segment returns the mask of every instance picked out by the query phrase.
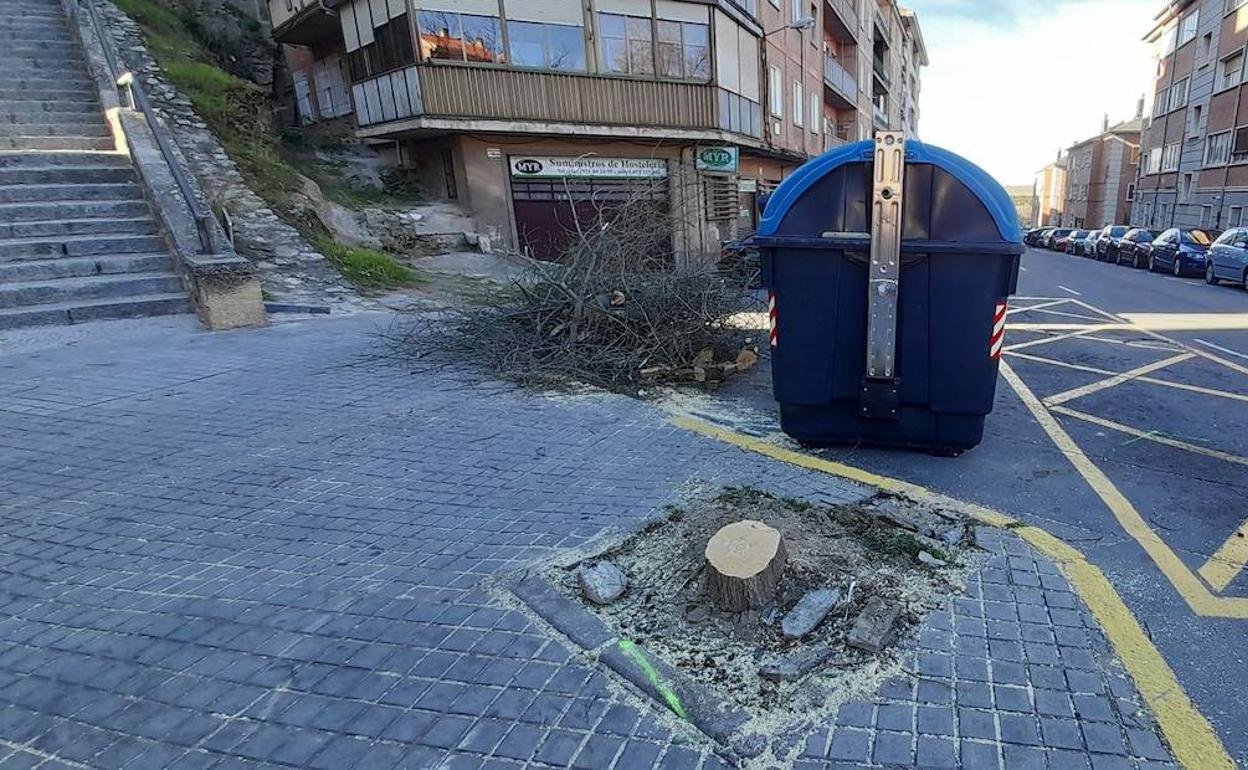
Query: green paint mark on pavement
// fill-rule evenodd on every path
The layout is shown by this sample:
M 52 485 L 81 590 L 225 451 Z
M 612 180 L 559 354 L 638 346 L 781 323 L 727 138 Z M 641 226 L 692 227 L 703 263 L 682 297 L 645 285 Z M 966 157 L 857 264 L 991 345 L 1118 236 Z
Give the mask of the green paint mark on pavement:
M 631 640 L 619 640 L 618 646 L 642 671 L 650 683 L 659 693 L 670 710 L 683 719 L 688 720 L 688 716 L 678 696 L 662 678 L 657 670 L 646 657 L 644 651 Z

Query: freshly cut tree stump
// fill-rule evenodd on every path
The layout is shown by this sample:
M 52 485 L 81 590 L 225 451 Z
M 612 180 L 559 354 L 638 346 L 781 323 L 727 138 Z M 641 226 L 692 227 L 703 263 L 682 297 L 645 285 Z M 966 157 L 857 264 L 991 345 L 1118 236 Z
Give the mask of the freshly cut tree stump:
M 779 531 L 759 521 L 744 520 L 723 527 L 710 538 L 705 550 L 707 565 L 707 587 L 712 603 L 720 609 L 733 612 L 763 608 L 772 602 L 786 562 L 787 554 Z

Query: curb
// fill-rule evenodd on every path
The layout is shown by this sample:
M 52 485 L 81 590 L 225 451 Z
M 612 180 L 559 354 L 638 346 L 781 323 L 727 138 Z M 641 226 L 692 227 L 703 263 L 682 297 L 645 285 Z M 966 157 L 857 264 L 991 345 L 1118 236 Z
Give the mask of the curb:
M 798 452 L 694 418 L 677 415 L 670 420 L 677 427 L 786 463 L 883 489 L 916 501 L 955 510 L 988 526 L 1008 528 L 1041 553 L 1055 562 L 1102 628 L 1147 705 L 1151 709 L 1177 761 L 1188 770 L 1235 770 L 1236 766 L 1212 726 L 1187 695 L 1171 669 L 1106 576 L 1077 549 L 1044 530 L 1021 522 L 994 509 L 946 496 L 922 486 Z

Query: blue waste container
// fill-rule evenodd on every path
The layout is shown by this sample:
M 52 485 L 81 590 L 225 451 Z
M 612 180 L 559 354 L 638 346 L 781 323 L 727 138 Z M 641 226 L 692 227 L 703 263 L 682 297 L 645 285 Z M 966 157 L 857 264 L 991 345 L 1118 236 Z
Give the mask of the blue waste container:
M 994 397 L 1008 296 L 1016 291 L 1022 234 L 1011 198 L 985 171 L 954 153 L 894 134 L 890 141 L 904 148 L 904 162 L 893 186 L 880 182 L 882 135 L 842 147 L 810 160 L 788 177 L 767 201 L 756 237 L 770 306 L 773 390 L 780 405 L 782 430 L 809 445 L 854 444 L 909 447 L 952 456 L 979 443 Z M 892 257 L 872 251 L 873 232 L 881 252 L 890 251 L 877 218 L 893 216 Z M 891 199 L 896 205 L 891 215 L 877 213 Z M 890 279 L 885 260 L 894 260 Z

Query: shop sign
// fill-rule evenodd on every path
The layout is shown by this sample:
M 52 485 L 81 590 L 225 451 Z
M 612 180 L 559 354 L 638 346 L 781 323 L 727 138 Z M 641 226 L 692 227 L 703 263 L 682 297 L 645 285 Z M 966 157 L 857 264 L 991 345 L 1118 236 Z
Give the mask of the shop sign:
M 667 162 L 660 159 L 647 159 L 584 157 L 514 156 L 510 159 L 511 174 L 516 178 L 640 178 L 653 179 L 666 178 L 668 174 Z
M 741 193 L 756 193 L 758 189 L 758 180 L 750 178 L 739 178 L 737 181 L 737 190 Z
M 701 147 L 697 149 L 696 158 L 696 169 L 699 171 L 725 173 L 736 173 L 738 169 L 739 151 L 736 146 L 717 146 L 715 147 Z

